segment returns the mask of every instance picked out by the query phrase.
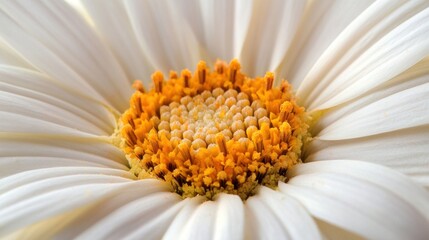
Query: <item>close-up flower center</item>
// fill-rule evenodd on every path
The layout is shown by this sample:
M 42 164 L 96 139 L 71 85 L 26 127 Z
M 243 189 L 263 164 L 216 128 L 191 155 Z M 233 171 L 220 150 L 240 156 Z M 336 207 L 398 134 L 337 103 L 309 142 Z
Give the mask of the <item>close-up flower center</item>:
M 238 61 L 234 60 L 228 65 L 223 62 L 216 62 L 214 71 L 210 71 L 203 61 L 198 64 L 196 72 L 192 75 L 189 70 L 183 70 L 179 76 L 172 71 L 168 80 L 164 80 L 162 73 L 156 71 L 152 76 L 154 88 L 146 92 L 142 83 L 137 80 L 133 85 L 136 90 L 130 100 L 130 108 L 120 117 L 116 134 L 120 147 L 125 153 L 133 173 L 140 179 L 154 177 L 170 183 L 175 192 L 184 197 L 190 197 L 201 195 L 211 199 L 218 193 L 222 192 L 239 195 L 243 200 L 254 194 L 258 185 L 262 185 L 275 188 L 279 181 L 286 181 L 286 171 L 294 165 L 301 163 L 301 152 L 304 142 L 309 138 L 308 127 L 309 118 L 303 107 L 298 106 L 288 82 L 282 81 L 278 87 L 274 86 L 274 74 L 269 72 L 263 77 L 252 79 L 241 73 Z

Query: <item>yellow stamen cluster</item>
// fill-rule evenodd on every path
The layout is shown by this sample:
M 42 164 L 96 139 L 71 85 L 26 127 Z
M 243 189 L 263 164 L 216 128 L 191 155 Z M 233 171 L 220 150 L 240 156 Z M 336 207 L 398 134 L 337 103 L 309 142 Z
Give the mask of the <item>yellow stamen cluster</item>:
M 291 91 L 290 85 L 284 80 L 278 88 L 273 87 L 274 77 L 273 73 L 267 73 L 265 77 L 252 79 L 245 76 L 240 72 L 240 65 L 236 59 L 228 65 L 223 62 L 217 62 L 214 71 L 210 71 L 204 62 L 200 62 L 194 75 L 188 70 L 183 70 L 179 77 L 177 73 L 171 71 L 169 80 L 165 81 L 162 73 L 157 72 L 152 75 L 154 88 L 146 93 L 142 84 L 137 81 L 133 85 L 136 90 L 130 100 L 130 108 L 120 117 L 117 135 L 121 140 L 120 146 L 124 151 L 130 163 L 131 171 L 140 178 L 155 177 L 169 182 L 177 193 L 185 197 L 203 195 L 210 199 L 220 191 L 239 195 L 243 200 L 253 194 L 259 184 L 275 188 L 278 181 L 285 181 L 288 168 L 300 162 L 301 148 L 308 135 L 307 116 L 303 108 L 297 105 Z

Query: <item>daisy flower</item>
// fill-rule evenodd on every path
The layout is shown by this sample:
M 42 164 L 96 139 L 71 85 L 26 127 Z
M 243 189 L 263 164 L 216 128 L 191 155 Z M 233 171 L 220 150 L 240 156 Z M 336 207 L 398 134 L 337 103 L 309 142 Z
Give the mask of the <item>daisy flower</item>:
M 75 7 L 61 1 L 0 1 L 0 237 L 8 239 L 278 239 L 425 239 L 429 234 L 429 143 L 429 1 L 193 1 L 86 1 Z

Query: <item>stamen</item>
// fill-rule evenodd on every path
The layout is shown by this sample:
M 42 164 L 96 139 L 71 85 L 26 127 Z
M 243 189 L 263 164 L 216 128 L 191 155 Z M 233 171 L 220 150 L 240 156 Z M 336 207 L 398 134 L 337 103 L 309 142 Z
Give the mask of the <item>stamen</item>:
M 144 86 L 141 81 L 137 80 L 135 80 L 133 84 L 132 85 L 132 86 L 134 89 L 143 93 L 145 92 Z
M 137 142 L 137 138 L 132 127 L 128 124 L 123 127 L 121 132 L 123 136 L 126 136 L 126 143 L 129 147 L 133 147 Z
M 140 161 L 143 157 L 144 153 L 144 152 L 142 148 L 141 147 L 137 147 L 134 149 L 135 155 Z
M 225 62 L 218 60 L 217 62 L 216 60 L 215 66 L 215 70 L 218 74 L 222 74 L 221 75 L 225 73 L 225 71 L 227 68 L 227 66 Z
M 252 135 L 252 140 L 254 144 L 256 147 L 257 152 L 262 152 L 263 148 L 263 139 L 262 135 L 260 131 L 255 131 Z
M 177 79 L 178 76 L 176 71 L 170 71 L 169 74 L 169 78 L 172 79 Z
M 122 117 L 125 123 L 130 125 L 132 128 L 133 130 L 135 127 L 134 121 L 134 117 L 131 113 L 127 112 L 128 113 L 124 113 Z M 137 112 L 137 109 L 136 110 Z
M 225 157 L 228 153 L 226 145 L 226 141 L 224 135 L 222 133 L 218 133 L 220 134 L 217 134 L 215 138 L 216 138 L 216 142 L 219 147 L 220 151 L 223 152 L 223 153 Z
M 153 128 L 149 133 L 148 137 L 150 144 L 151 144 L 153 153 L 157 153 L 159 149 L 158 140 L 159 142 L 158 136 L 155 130 Z
M 185 161 L 188 160 L 192 160 L 191 157 L 189 150 L 189 145 L 184 142 L 183 142 L 178 145 L 178 148 L 182 156 Z
M 134 96 L 130 99 L 130 104 L 133 108 L 137 115 L 141 115 L 141 114 L 143 110 L 141 103 L 141 94 L 136 93 L 136 94 L 132 95 Z
M 289 114 L 291 113 L 293 109 L 293 105 L 289 102 L 285 102 L 281 105 L 280 110 L 280 120 L 283 122 L 287 121 Z
M 163 75 L 160 71 L 156 71 L 152 76 L 152 79 L 154 83 L 155 89 L 156 92 L 161 93 L 163 88 Z
M 283 142 L 288 142 L 290 134 L 291 134 L 291 128 L 289 124 L 290 123 L 284 122 L 280 125 L 280 140 Z
M 200 61 L 197 66 L 198 76 L 199 82 L 202 86 L 204 84 L 206 77 L 206 63 L 202 61 Z
M 266 89 L 267 91 L 272 89 L 274 81 L 274 74 L 271 72 L 267 72 L 264 78 L 265 78 L 266 84 Z
M 182 71 L 181 74 L 181 78 L 183 78 L 184 83 L 184 87 L 189 88 L 190 86 L 191 72 L 187 69 L 186 69 Z
M 240 65 L 238 61 L 238 60 L 235 59 L 231 61 L 230 66 L 230 76 L 229 81 L 234 84 L 236 82 L 237 74 L 240 69 Z

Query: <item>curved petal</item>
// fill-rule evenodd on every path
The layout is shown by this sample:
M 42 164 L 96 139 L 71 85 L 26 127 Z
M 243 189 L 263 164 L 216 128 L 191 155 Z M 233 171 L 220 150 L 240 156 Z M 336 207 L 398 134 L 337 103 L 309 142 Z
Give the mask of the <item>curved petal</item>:
M 30 135 L 4 134 L 0 133 L 0 176 L 3 177 L 26 171 L 35 169 L 67 166 L 84 167 L 106 167 L 125 170 L 127 169 L 127 161 L 121 151 L 111 144 L 100 139 L 78 137 L 74 138 L 69 136 L 67 137 L 62 136 Z
M 68 239 L 83 238 L 83 236 L 87 236 L 94 233 L 93 229 L 97 228 L 109 219 L 113 215 L 117 216 L 125 211 L 129 210 L 129 207 L 137 202 L 142 202 L 146 197 L 157 196 L 160 194 L 170 194 L 171 189 L 168 185 L 161 181 L 152 179 L 147 179 L 140 181 L 134 181 L 126 188 L 121 189 L 121 191 L 107 199 L 107 198 L 100 202 L 91 206 L 82 214 L 71 222 L 60 231 L 55 232 L 55 237 L 59 239 Z M 45 227 L 49 228 L 48 222 Z M 142 206 L 139 206 L 135 209 L 138 209 Z
M 239 57 L 247 33 L 254 4 L 254 1 L 246 1 L 210 0 L 208 1 L 191 1 L 187 4 L 177 2 L 177 7 L 180 11 L 183 18 L 185 18 L 199 40 L 206 50 L 209 57 L 209 62 L 219 58 L 226 61 Z
M 0 220 L 0 234 L 3 236 L 21 228 L 37 222 L 62 213 L 66 213 L 73 210 L 86 205 L 95 203 L 99 200 L 110 196 L 121 187 L 127 186 L 127 183 L 118 183 L 116 184 L 108 183 L 102 184 L 89 184 L 71 187 L 49 192 L 39 196 L 22 201 L 7 208 L 0 209 L 0 214 L 2 217 Z
M 116 121 L 110 110 L 98 102 L 78 92 L 69 89 L 55 82 L 45 75 L 32 71 L 24 69 L 4 66 L 0 66 L 0 90 L 2 93 L 2 98 L 0 101 L 0 111 L 5 111 L 38 118 L 80 130 L 84 132 L 100 135 L 110 135 L 115 127 Z
M 20 187 L 25 186 L 34 182 L 64 176 L 87 175 L 93 174 L 94 175 L 106 175 L 117 176 L 130 179 L 135 179 L 135 176 L 127 171 L 100 167 L 56 167 L 52 168 L 47 168 L 37 169 L 26 171 L 6 177 L 0 178 L 0 194 L 2 194 Z
M 7 65 L 21 67 L 32 69 L 32 66 L 21 57 L 3 42 L 0 42 L 0 65 Z
M 245 239 L 278 239 L 280 235 L 284 239 L 291 239 L 292 237 L 289 233 L 286 226 L 285 227 L 285 222 L 281 221 L 276 214 L 274 209 L 269 206 L 263 202 L 260 196 L 256 195 L 256 196 L 248 198 L 245 205 L 245 216 L 246 222 L 245 235 Z
M 144 238 L 153 239 L 159 239 L 172 220 L 174 216 L 186 202 L 181 199 L 177 194 L 168 192 L 159 192 L 157 193 L 144 195 L 139 199 L 129 202 L 107 215 L 94 225 L 77 237 L 77 239 L 114 239 L 125 238 L 136 239 L 141 238 L 143 233 Z
M 407 238 L 420 239 L 424 239 L 428 234 L 426 213 L 422 212 L 409 201 L 377 183 L 384 181 L 375 179 L 375 183 L 364 179 L 357 178 L 347 174 L 333 173 L 326 172 L 322 169 L 292 177 L 287 184 L 280 183 L 279 188 L 284 193 L 298 199 L 308 210 L 315 217 L 342 228 L 360 235 L 366 238 L 377 238 L 402 239 Z M 419 194 L 411 197 L 417 197 L 428 201 L 429 197 L 427 192 L 420 192 Z M 371 164 L 359 163 L 365 168 L 371 171 Z M 385 169 L 386 175 L 392 174 L 391 170 Z M 352 172 L 354 168 L 348 168 L 348 172 Z M 392 218 L 392 212 L 396 214 Z M 316 165 L 319 163 L 309 163 Z M 301 167 L 297 165 L 297 170 Z
M 298 33 L 300 21 L 302 20 L 307 1 L 254 1 L 252 16 L 249 25 L 252 27 L 248 29 L 240 59 L 246 72 L 250 75 L 264 75 L 266 71 L 272 71 L 276 69 L 283 59 L 286 52 L 290 47 L 294 36 Z
M 164 211 L 157 216 L 148 220 L 147 224 L 139 226 L 135 229 L 135 231 L 125 236 L 130 239 L 158 239 L 162 237 L 165 232 L 169 227 L 170 224 L 175 217 L 176 214 L 186 205 L 187 205 L 190 200 L 188 199 L 182 199 L 175 193 L 170 193 L 170 197 L 175 197 L 180 200 L 176 203 L 166 205 L 161 211 Z
M 99 137 L 99 135 L 110 135 L 114 129 L 115 123 L 113 116 L 104 106 L 92 100 L 57 84 L 42 74 L 24 69 L 1 66 L 0 72 L 0 115 L 2 119 L 0 126 L 1 131 L 0 136 L 0 162 L 1 168 L 0 175 L 7 176 L 24 171 L 40 168 L 64 166 L 106 166 L 119 169 L 125 169 L 126 160 L 121 152 L 110 144 L 110 139 Z
M 24 115 L 17 113 L 3 112 L 3 110 L 0 114 L 0 119 L 3 119 L 0 122 L 0 131 L 3 135 L 4 133 L 23 134 L 46 134 L 63 136 L 78 137 L 90 137 L 91 135 L 81 131 L 65 126 L 60 123 L 53 123 L 43 119 L 43 120 L 38 117 L 40 116 L 25 116 L 29 113 L 24 113 Z
M 244 221 L 245 223 L 244 214 L 244 206 L 242 200 L 237 195 L 225 194 L 220 194 L 216 199 L 218 207 L 215 225 L 214 235 L 213 239 L 221 240 L 224 239 L 243 239 L 244 235 Z
M 94 24 L 97 31 L 107 43 L 127 75 L 129 80 L 140 79 L 148 85 L 150 79 L 150 75 L 155 69 L 140 48 L 139 43 L 134 32 L 128 15 L 127 14 L 123 1 L 105 1 L 99 0 L 97 1 L 83 1 L 82 3 Z
M 5 157 L 0 158 L 0 165 L 1 169 L 0 173 L 0 177 L 6 177 L 11 176 L 15 174 L 21 173 L 35 169 L 55 168 L 60 166 L 69 167 L 111 167 L 115 169 L 126 169 L 126 167 L 117 163 L 104 160 L 95 162 L 87 161 L 76 159 L 53 157 L 33 157 L 29 156 L 25 157 L 20 156 L 16 157 Z
M 371 103 L 344 116 L 323 129 L 317 136 L 320 140 L 343 140 L 373 135 L 403 129 L 427 125 L 429 125 L 429 108 L 427 104 L 429 101 L 429 82 L 421 85 L 396 93 Z
M 428 87 L 427 83 L 429 78 L 429 58 L 425 58 L 407 71 L 360 97 L 324 112 L 312 130 L 314 137 L 312 142 L 306 147 L 306 161 L 311 161 L 333 159 L 353 159 L 378 163 L 395 169 L 410 176 L 415 180 L 427 187 L 429 186 L 429 167 L 427 157 L 429 153 L 427 142 L 429 131 L 427 126 L 428 114 L 424 114 L 426 110 L 424 99 L 428 98 L 424 94 L 419 98 L 417 93 L 426 91 Z M 365 112 L 375 108 L 379 109 L 371 115 Z M 390 103 L 386 102 L 401 102 L 397 105 L 388 107 Z M 419 106 L 411 107 L 414 102 L 420 102 Z M 400 108 L 402 112 L 395 111 Z M 393 112 L 396 117 L 391 117 Z M 381 123 L 377 120 L 385 120 Z
M 363 240 L 365 239 L 361 236 L 346 230 L 334 225 L 324 221 L 317 219 L 315 219 L 318 227 L 323 235 L 324 239 L 337 240 L 341 240 L 345 239 L 350 240 Z
M 68 176 L 64 176 L 49 178 L 29 183 L 6 192 L 2 193 L 0 196 L 0 209 L 5 209 L 10 208 L 14 206 L 27 199 L 36 198 L 41 195 L 54 191 L 82 185 L 93 184 L 111 183 L 115 183 L 128 182 L 130 179 L 115 176 L 111 175 L 89 174 L 78 174 L 76 175 Z
M 287 230 L 289 235 L 291 239 L 323 239 L 314 220 L 310 215 L 308 211 L 297 201 L 293 198 L 284 195 L 278 192 L 273 190 L 266 187 L 261 187 L 258 192 L 258 195 L 262 200 L 265 204 L 277 217 L 283 224 Z
M 422 214 L 429 220 L 429 204 L 428 200 L 429 194 L 422 188 L 411 181 L 405 176 L 397 172 L 392 171 L 386 167 L 370 163 L 364 163 L 360 161 L 346 160 L 332 160 L 330 161 L 323 161 L 315 163 L 302 164 L 299 167 L 293 168 L 288 173 L 288 177 L 293 177 L 307 174 L 320 173 L 330 173 L 350 176 L 373 184 L 383 188 L 393 193 L 398 197 L 413 204 L 414 207 L 419 209 Z
M 199 237 L 214 239 L 242 239 L 244 232 L 244 209 L 242 201 L 237 195 L 221 194 L 213 201 L 200 202 L 206 199 L 200 197 L 192 198 L 190 203 L 185 206 L 174 220 L 163 237 L 165 239 L 199 239 Z
M 347 26 L 369 6 L 374 2 L 373 0 L 355 1 L 328 0 L 326 1 L 311 1 L 306 8 L 304 15 L 299 26 L 299 30 L 293 40 L 284 58 L 282 63 L 277 70 L 279 76 L 284 77 L 296 87 L 298 87 L 311 69 L 315 66 L 317 61 L 330 45 Z
M 162 192 L 169 192 L 167 185 L 157 180 L 145 180 L 143 181 L 135 181 L 123 184 L 112 183 L 106 184 L 96 184 L 86 185 L 64 189 L 46 194 L 25 201 L 25 203 L 35 203 L 24 210 L 28 212 L 40 210 L 35 214 L 31 215 L 26 221 L 20 222 L 12 228 L 17 231 L 12 235 L 18 238 L 23 238 L 30 236 L 33 238 L 53 238 L 68 239 L 75 238 L 81 233 L 97 224 L 118 209 L 137 199 L 148 196 L 152 196 Z M 49 202 L 46 204 L 53 204 L 48 209 L 43 201 Z
M 429 78 L 429 57 L 427 57 L 409 69 L 398 76 L 374 89 L 355 99 L 342 104 L 323 112 L 323 115 L 312 128 L 312 134 L 316 135 L 325 128 L 330 126 L 331 124 L 352 113 L 363 108 L 368 105 L 395 94 L 426 84 Z M 407 115 L 409 111 L 406 111 L 402 114 Z M 384 114 L 381 111 L 378 115 Z
M 330 141 L 319 140 L 317 138 L 312 141 L 307 150 L 309 154 L 305 161 L 317 161 L 337 159 L 349 159 L 358 160 L 376 163 L 395 169 L 411 177 L 424 186 L 429 187 L 429 165 L 428 158 L 429 150 L 427 146 L 427 140 L 429 137 L 429 132 L 426 125 L 422 127 L 409 129 L 368 137 L 350 140 Z
M 168 2 L 163 0 L 161 1 L 126 1 L 125 5 L 133 30 L 140 45 L 141 50 L 156 69 L 159 69 L 167 73 L 171 70 L 179 70 L 193 66 L 201 59 L 199 44 L 192 31 L 183 19 L 178 17 L 178 14 Z
M 36 68 L 77 91 L 81 91 L 121 111 L 126 107 L 128 98 L 131 92 L 129 81 L 113 56 L 83 19 L 72 8 L 62 1 L 41 1 L 28 3 L 23 1 L 5 1 L 0 4 L 0 36 L 7 44 L 21 55 Z
M 216 202 L 210 201 L 206 201 L 197 207 L 193 213 L 190 217 L 182 226 L 182 230 L 179 235 L 176 236 L 176 239 L 190 239 L 213 238 L 214 234 L 218 205 Z
M 100 135 L 110 135 L 113 131 L 115 124 L 110 113 L 105 110 L 101 105 L 92 102 L 88 99 L 82 99 L 75 95 L 74 96 L 66 91 L 53 85 L 43 89 L 39 89 L 49 84 L 43 77 L 32 72 L 27 72 L 20 69 L 5 69 L 0 67 L 0 112 L 5 113 L 10 113 L 38 119 L 42 119 L 47 122 L 78 130 L 82 132 Z M 30 79 L 32 83 L 27 85 Z M 106 119 L 99 119 L 104 116 Z M 83 104 L 85 107 L 80 108 Z
M 189 220 L 199 206 L 206 199 L 203 197 L 193 197 L 195 198 L 191 198 L 189 202 L 182 208 L 167 229 L 162 238 L 165 239 L 177 239 L 180 235 L 184 228 L 185 223 Z
M 391 79 L 412 66 L 429 54 L 429 44 L 426 40 L 429 27 L 429 10 L 427 1 L 400 2 L 380 1 L 372 5 L 341 33 L 338 37 L 324 53 L 307 76 L 297 93 L 305 102 L 310 110 L 317 110 L 329 108 L 350 100 Z

